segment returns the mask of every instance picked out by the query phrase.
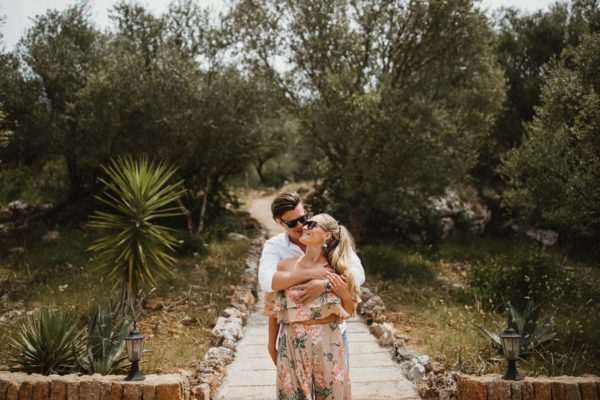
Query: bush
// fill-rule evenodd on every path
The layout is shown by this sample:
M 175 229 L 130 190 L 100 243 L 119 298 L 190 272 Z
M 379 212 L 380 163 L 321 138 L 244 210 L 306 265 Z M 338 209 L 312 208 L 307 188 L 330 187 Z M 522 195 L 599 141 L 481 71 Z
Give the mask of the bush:
M 83 370 L 90 374 L 98 373 L 104 375 L 112 374 L 126 358 L 122 353 L 125 346 L 125 339 L 132 327 L 132 323 L 123 320 L 117 321 L 113 317 L 111 308 L 106 309 L 98 308 L 91 322 L 87 338 L 87 349 L 86 356 L 81 359 L 80 364 Z
M 8 357 L 9 363 L 13 365 L 13 370 L 24 371 L 28 373 L 37 373 L 45 375 L 56 374 L 67 374 L 77 369 L 79 356 L 84 352 L 84 332 L 73 318 L 66 311 L 43 309 L 37 313 L 28 317 L 26 321 L 20 325 L 15 337 L 8 338 L 9 342 L 9 352 Z
M 471 269 L 468 276 L 468 283 L 482 299 L 485 306 L 496 311 L 502 309 L 505 303 L 509 303 L 519 309 L 524 309 L 529 300 L 541 305 L 546 304 L 556 298 L 561 285 L 561 265 L 555 260 L 549 256 L 540 254 L 508 258 L 507 256 L 489 257 L 474 264 Z
M 412 280 L 420 282 L 432 281 L 435 277 L 436 273 L 430 263 L 417 253 L 407 253 L 390 245 L 367 246 L 361 253 L 361 259 L 367 274 L 379 274 L 383 277 L 389 279 L 397 279 Z

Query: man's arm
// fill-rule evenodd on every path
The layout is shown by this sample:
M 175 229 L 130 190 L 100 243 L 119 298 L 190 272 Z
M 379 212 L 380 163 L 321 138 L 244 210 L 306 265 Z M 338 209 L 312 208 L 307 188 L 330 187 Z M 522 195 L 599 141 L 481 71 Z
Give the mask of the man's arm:
M 276 273 L 278 264 L 282 258 L 273 242 L 267 241 L 264 245 L 259 263 L 258 278 L 259 276 L 259 283 L 263 291 L 268 293 L 274 291 L 271 285 L 272 285 L 273 275 Z
M 349 255 L 349 268 L 352 273 L 358 284 L 362 286 L 365 281 L 365 272 L 359 257 L 358 256 L 355 251 L 351 251 Z
M 262 252 L 259 264 L 259 283 L 263 292 L 270 292 L 288 288 L 297 284 L 313 279 L 324 279 L 326 271 L 318 269 L 312 269 L 309 271 L 300 270 L 284 271 L 277 271 L 277 265 L 282 259 L 275 245 L 267 240 Z

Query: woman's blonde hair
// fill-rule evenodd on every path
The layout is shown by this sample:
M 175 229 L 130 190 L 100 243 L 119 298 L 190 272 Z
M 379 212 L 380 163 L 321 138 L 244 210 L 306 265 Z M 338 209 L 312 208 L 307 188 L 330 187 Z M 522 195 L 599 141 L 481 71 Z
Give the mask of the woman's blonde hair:
M 337 274 L 345 277 L 349 285 L 352 296 L 355 301 L 358 301 L 360 294 L 360 288 L 358 283 L 349 268 L 348 261 L 350 257 L 351 251 L 355 249 L 355 243 L 353 238 L 348 230 L 329 214 L 323 213 L 314 216 L 319 219 L 319 224 L 325 232 L 331 233 L 331 238 L 326 244 L 327 246 L 325 252 L 326 257 L 329 263 Z

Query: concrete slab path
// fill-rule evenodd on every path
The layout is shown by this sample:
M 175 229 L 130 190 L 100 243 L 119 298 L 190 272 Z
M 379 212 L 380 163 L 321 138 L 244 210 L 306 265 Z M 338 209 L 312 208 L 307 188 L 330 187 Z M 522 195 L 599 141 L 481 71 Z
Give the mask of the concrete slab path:
M 358 317 L 347 322 L 350 352 L 350 375 L 352 383 L 353 400 L 381 400 L 385 399 L 404 400 L 416 400 L 420 399 L 413 384 L 405 378 L 396 362 L 392 360 L 389 348 L 379 346 L 375 338 L 369 333 L 368 328 Z M 215 398 L 219 400 L 265 400 L 276 399 L 275 381 L 276 369 L 267 352 L 268 333 L 267 328 L 267 318 L 260 313 L 263 307 L 262 293 L 259 293 L 260 299 L 254 312 L 249 315 L 243 338 L 237 344 L 236 359 L 229 365 L 226 378 Z M 281 231 L 280 227 L 271 219 L 270 210 L 271 197 L 252 198 L 249 208 L 251 215 L 263 225 L 271 236 Z

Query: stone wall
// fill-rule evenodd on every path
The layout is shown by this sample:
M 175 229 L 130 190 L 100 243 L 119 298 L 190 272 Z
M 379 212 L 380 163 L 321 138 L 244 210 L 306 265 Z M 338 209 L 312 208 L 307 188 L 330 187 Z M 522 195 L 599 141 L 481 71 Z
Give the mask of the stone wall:
M 144 381 L 134 382 L 124 382 L 125 376 L 103 376 L 98 374 L 81 376 L 75 375 L 54 375 L 46 376 L 37 374 L 15 373 L 0 371 L 0 400 L 189 400 L 190 395 L 188 377 L 177 374 L 153 375 L 146 375 Z
M 527 378 L 521 381 L 512 381 L 502 380 L 501 375 L 492 374 L 483 376 L 460 375 L 457 379 L 457 400 L 600 400 L 600 376 L 587 375 L 580 377 L 574 377 L 568 376 Z

